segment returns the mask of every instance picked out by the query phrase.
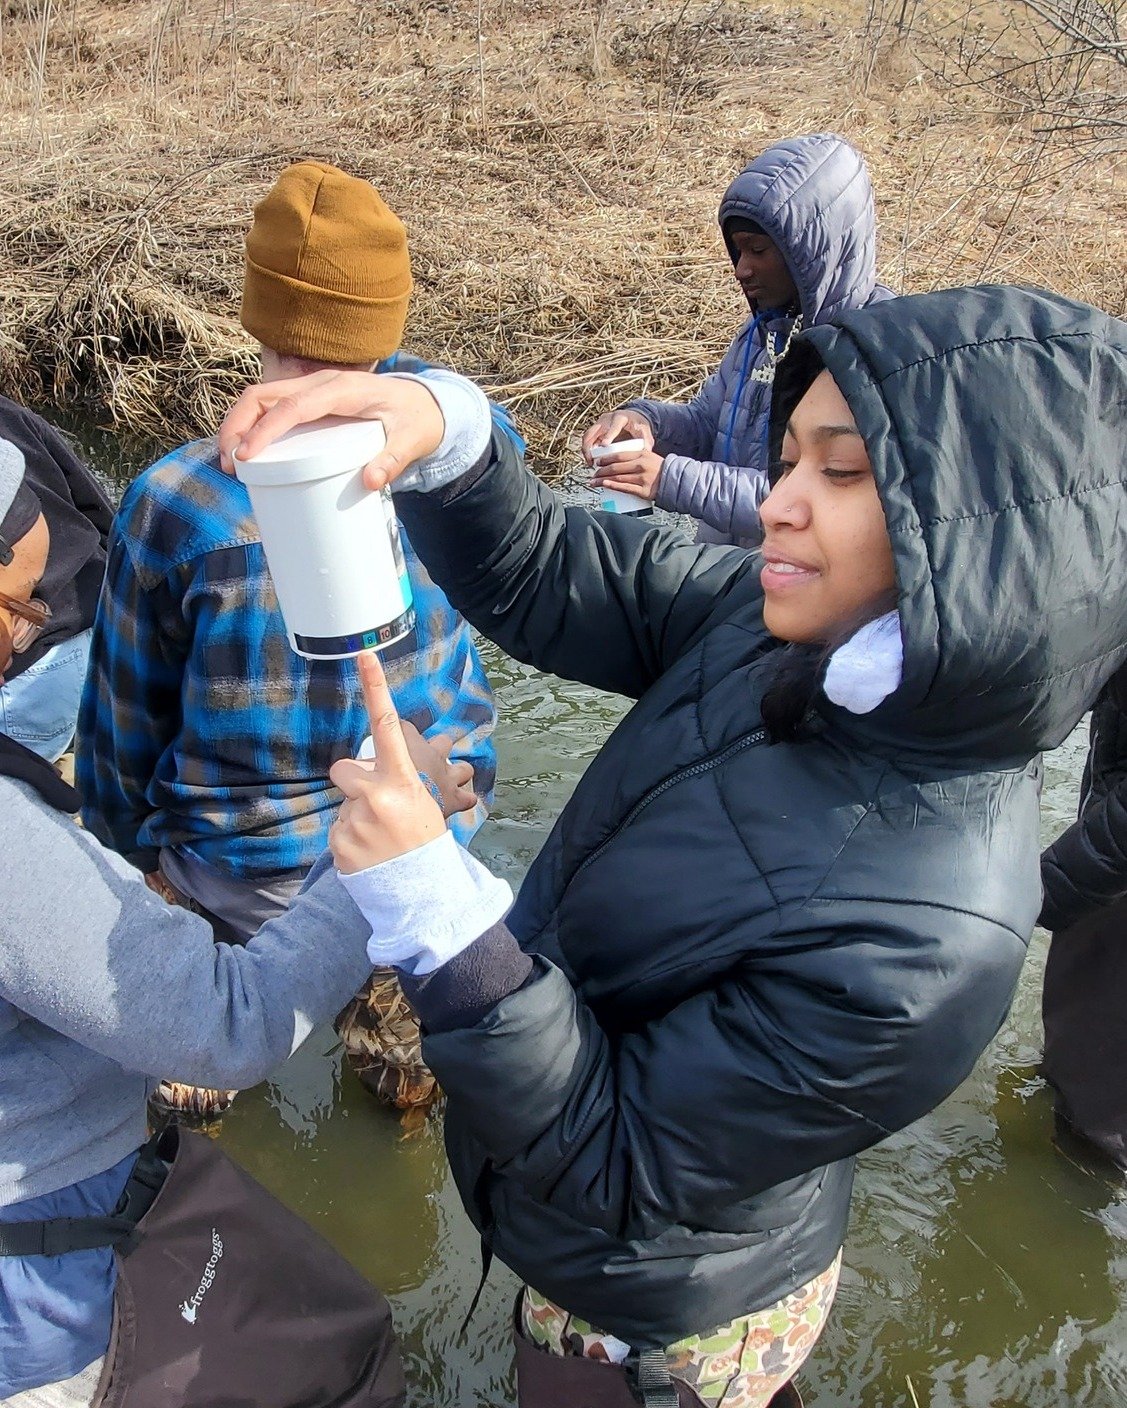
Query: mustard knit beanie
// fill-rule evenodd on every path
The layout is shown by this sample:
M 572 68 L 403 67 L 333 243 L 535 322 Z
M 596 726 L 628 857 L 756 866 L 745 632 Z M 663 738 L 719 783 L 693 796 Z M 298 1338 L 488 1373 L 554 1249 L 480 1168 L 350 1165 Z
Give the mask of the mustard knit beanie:
M 305 161 L 289 166 L 257 207 L 246 240 L 246 268 L 241 313 L 242 326 L 262 344 L 280 354 L 333 363 L 369 363 L 387 357 L 400 346 L 412 284 L 404 226 L 369 183 L 324 163 Z

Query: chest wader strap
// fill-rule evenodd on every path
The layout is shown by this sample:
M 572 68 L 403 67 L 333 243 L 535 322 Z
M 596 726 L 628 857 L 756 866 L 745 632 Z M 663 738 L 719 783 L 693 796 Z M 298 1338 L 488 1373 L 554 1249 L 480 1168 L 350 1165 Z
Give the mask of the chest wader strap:
M 668 1371 L 665 1352 L 658 1347 L 640 1351 L 633 1366 L 633 1377 L 644 1408 L 678 1408 L 679 1401 L 676 1387 Z
M 113 1248 L 126 1255 L 135 1248 L 139 1239 L 138 1224 L 152 1205 L 167 1176 L 167 1166 L 157 1150 L 163 1139 L 166 1144 L 165 1130 L 161 1130 L 150 1139 L 140 1152 L 113 1213 L 101 1216 L 50 1219 L 12 1223 L 0 1223 L 0 1257 L 57 1256 L 96 1249 Z
M 121 1246 L 133 1237 L 136 1225 L 127 1218 L 106 1216 L 83 1218 L 60 1218 L 16 1223 L 0 1224 L 0 1256 L 13 1257 L 45 1256 L 54 1257 L 73 1252 Z
M 493 1260 L 493 1254 L 492 1250 L 483 1237 L 481 1241 L 481 1264 L 482 1268 L 480 1278 L 467 1313 L 459 1329 L 456 1342 L 460 1345 L 464 1343 L 466 1334 L 477 1309 L 486 1284 Z

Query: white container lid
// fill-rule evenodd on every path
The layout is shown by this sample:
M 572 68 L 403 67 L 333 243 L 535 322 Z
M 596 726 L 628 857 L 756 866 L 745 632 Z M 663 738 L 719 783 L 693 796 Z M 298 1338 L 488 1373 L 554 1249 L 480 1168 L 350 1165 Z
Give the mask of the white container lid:
M 614 455 L 640 453 L 645 449 L 645 441 L 640 438 L 604 443 L 591 447 L 590 454 L 595 461 Z
M 238 479 L 249 484 L 273 485 L 319 479 L 353 471 L 365 465 L 384 449 L 386 438 L 382 424 L 377 420 L 348 418 L 332 416 L 287 431 L 255 456 L 245 460 L 234 456 Z

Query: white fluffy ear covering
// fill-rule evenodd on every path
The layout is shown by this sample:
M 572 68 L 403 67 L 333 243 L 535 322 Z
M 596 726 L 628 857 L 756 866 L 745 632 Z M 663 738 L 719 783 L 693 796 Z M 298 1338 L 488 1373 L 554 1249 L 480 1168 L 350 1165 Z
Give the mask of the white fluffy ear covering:
M 873 710 L 898 688 L 902 676 L 903 648 L 898 612 L 892 611 L 862 627 L 832 654 L 826 669 L 823 688 L 826 695 L 832 702 L 856 714 L 864 714 Z

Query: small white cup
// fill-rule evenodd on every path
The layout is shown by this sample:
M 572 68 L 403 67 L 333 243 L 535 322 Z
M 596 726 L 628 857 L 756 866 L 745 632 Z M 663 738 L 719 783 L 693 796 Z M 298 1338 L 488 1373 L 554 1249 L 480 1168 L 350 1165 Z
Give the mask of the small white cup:
M 650 501 L 622 491 L 601 487 L 594 490 L 599 500 L 599 506 L 604 512 L 637 516 L 653 513 L 653 506 Z M 597 463 L 613 455 L 639 453 L 646 448 L 645 441 L 639 438 L 594 445 L 590 452 L 593 460 Z
M 416 622 L 412 594 L 390 490 L 373 493 L 362 485 L 362 468 L 383 449 L 386 440 L 380 422 L 329 417 L 288 432 L 250 460 L 235 459 L 236 475 L 247 487 L 291 645 L 298 654 L 311 659 L 339 659 L 390 646 L 407 634 Z

